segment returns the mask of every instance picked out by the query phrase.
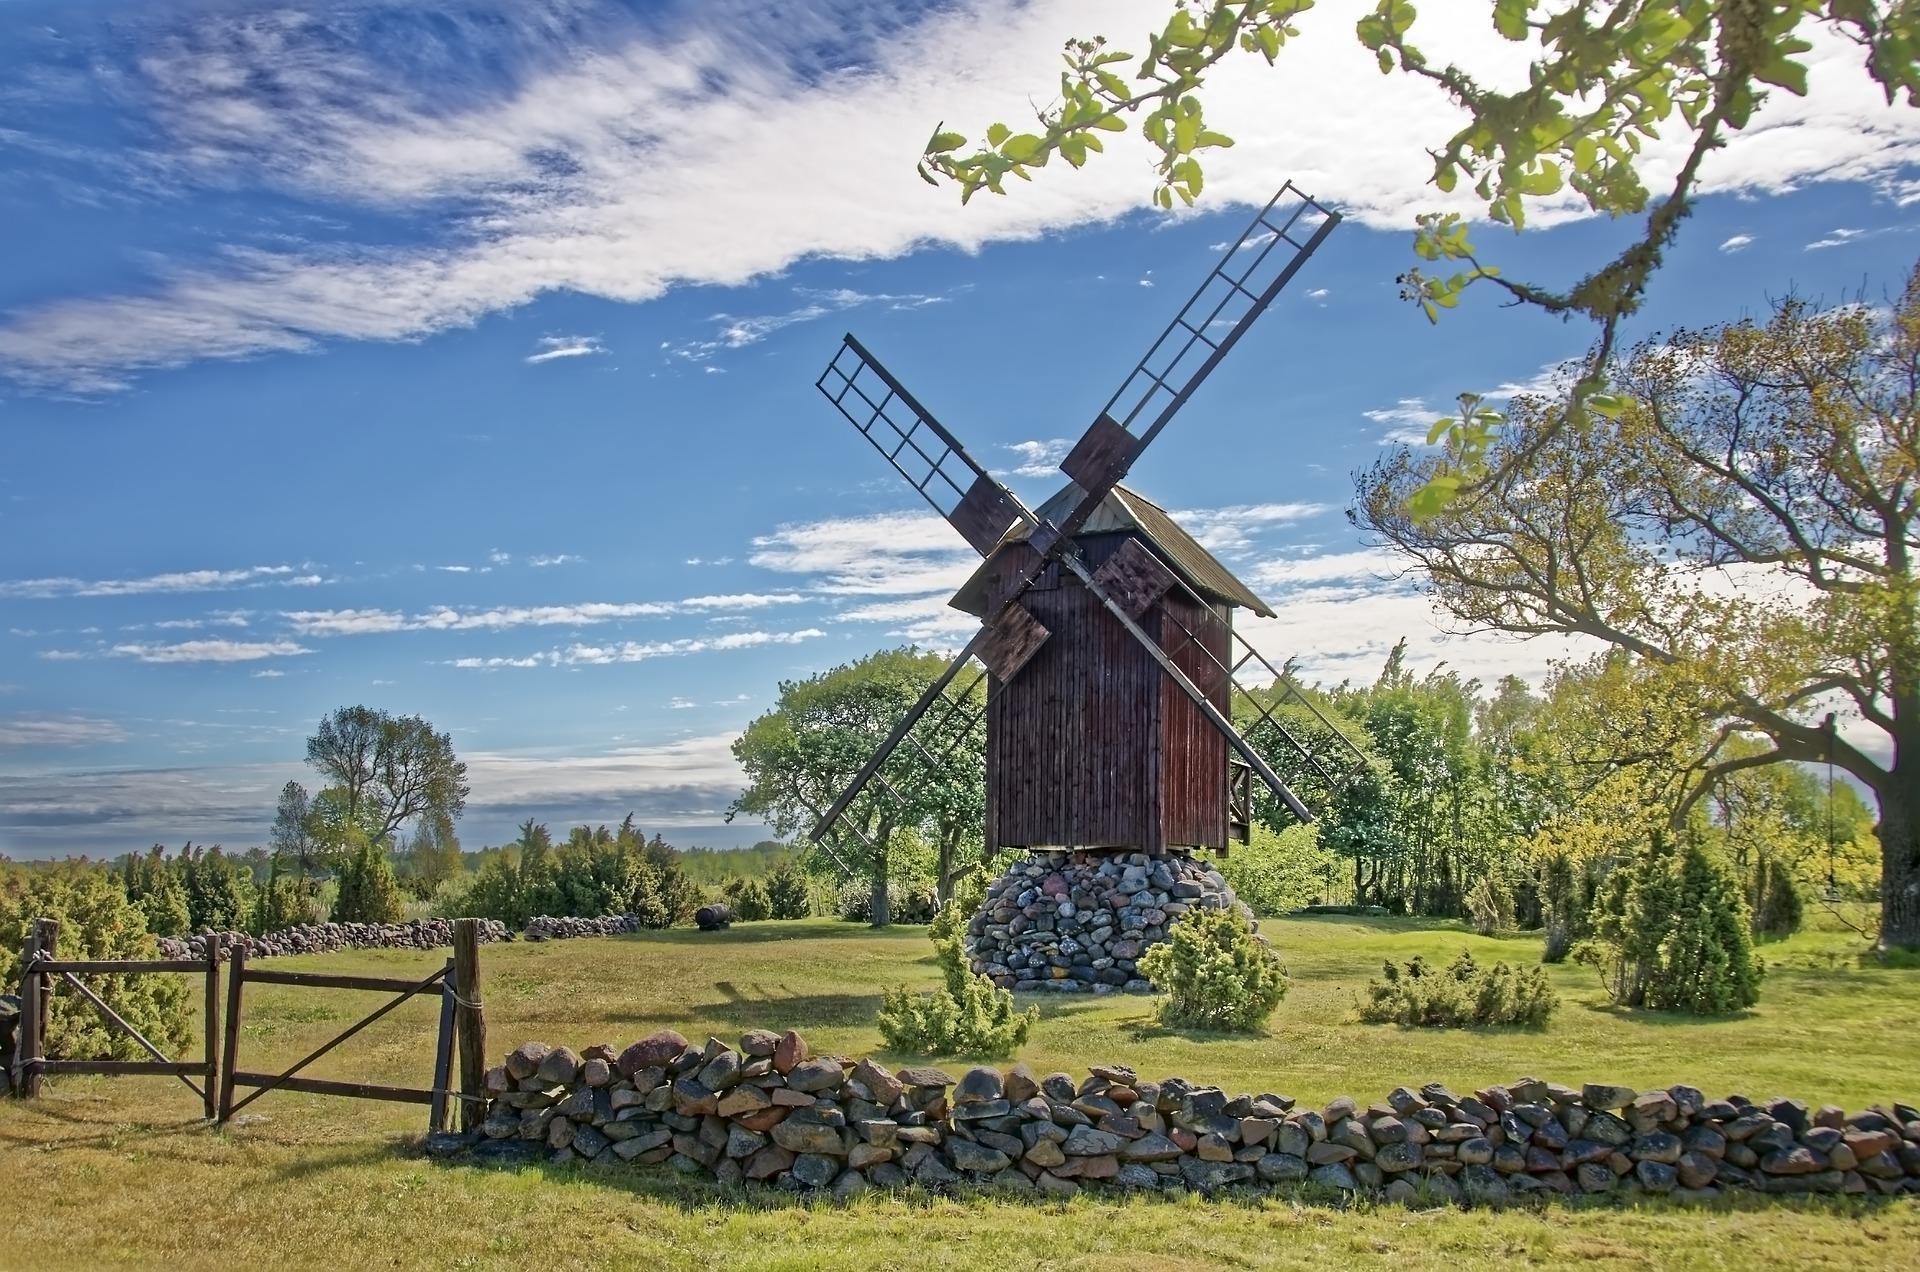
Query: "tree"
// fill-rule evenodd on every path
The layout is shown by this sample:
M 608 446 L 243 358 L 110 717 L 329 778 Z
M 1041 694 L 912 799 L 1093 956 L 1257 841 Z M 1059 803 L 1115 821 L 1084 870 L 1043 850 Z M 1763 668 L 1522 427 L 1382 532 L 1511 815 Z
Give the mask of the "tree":
M 761 817 L 782 837 L 812 827 L 945 666 L 942 657 L 910 647 L 880 651 L 805 680 L 781 682 L 777 705 L 750 724 L 731 750 L 746 772 L 749 785 L 729 809 L 728 818 L 743 813 Z M 983 805 L 984 746 L 976 730 L 950 751 L 940 772 L 930 772 L 911 746 L 898 747 L 880 773 L 886 782 L 872 781 L 843 814 L 853 832 L 837 837 L 834 852 L 870 884 L 872 926 L 890 923 L 889 876 L 896 832 L 906 828 L 923 829 L 939 848 L 942 873 L 950 884 L 967 846 L 977 844 Z
M 404 824 L 418 817 L 434 816 L 450 824 L 460 817 L 469 791 L 465 764 L 455 758 L 449 733 L 437 732 L 420 716 L 399 717 L 363 706 L 341 707 L 323 719 L 307 743 L 307 761 L 342 793 L 347 819 L 359 825 L 364 815 L 373 842 L 386 841 Z
M 1920 947 L 1920 597 L 1913 561 L 1920 544 L 1920 268 L 1895 304 L 1882 316 L 1859 304 L 1822 310 L 1790 297 L 1764 323 L 1745 321 L 1643 343 L 1614 373 L 1633 393 L 1618 419 L 1571 416 L 1562 401 L 1521 397 L 1497 448 L 1494 476 L 1478 494 L 1421 519 L 1406 504 L 1445 459 L 1399 450 L 1360 478 L 1356 521 L 1426 570 L 1437 601 L 1463 624 L 1523 634 L 1572 634 L 1599 640 L 1626 654 L 1666 714 L 1715 725 L 1678 769 L 1691 785 L 1673 818 L 1729 774 L 1777 762 L 1834 763 L 1877 796 L 1883 864 L 1881 942 Z M 1885 761 L 1822 719 L 1835 699 L 1892 742 Z
M 299 782 L 290 780 L 282 787 L 270 836 L 270 843 L 276 858 L 292 866 L 298 879 L 304 883 L 319 865 L 319 849 L 313 838 L 312 810 L 308 792 Z
M 1867 73 L 1890 103 L 1920 104 L 1920 9 L 1908 2 L 1886 5 L 1861 0 L 1490 0 L 1491 22 L 1501 36 L 1523 47 L 1532 65 L 1517 79 L 1507 66 L 1434 65 L 1411 41 L 1417 13 L 1410 0 L 1379 0 L 1354 29 L 1383 72 L 1424 79 L 1468 120 L 1433 153 L 1432 184 L 1444 195 L 1466 181 L 1494 222 L 1522 228 L 1528 203 L 1572 188 L 1597 214 L 1647 216 L 1640 233 L 1570 286 L 1517 281 L 1481 261 L 1457 212 L 1417 216 L 1414 248 L 1423 263 L 1400 275 L 1401 293 L 1434 320 L 1476 282 L 1496 287 L 1512 302 L 1596 325 L 1596 348 L 1571 386 L 1567 420 L 1619 409 L 1620 397 L 1606 393 L 1606 370 L 1622 321 L 1634 313 L 1690 207 L 1704 158 L 1745 127 L 1772 90 L 1807 94 L 1806 35 L 1821 25 L 1865 49 Z M 1155 202 L 1192 204 L 1204 189 L 1201 153 L 1233 143 L 1204 122 L 1204 86 L 1216 63 L 1242 52 L 1274 63 L 1314 0 L 1176 0 L 1172 14 L 1141 55 L 1110 49 L 1104 37 L 1068 41 L 1058 97 L 1038 109 L 1037 132 L 1019 132 L 1000 122 L 985 129 L 985 144 L 968 152 L 968 137 L 936 126 L 918 170 L 925 180 L 957 183 L 964 201 L 983 188 L 1002 195 L 1007 175 L 1028 179 L 1055 154 L 1077 169 L 1103 148 L 1102 133 L 1124 132 L 1133 118 L 1158 154 Z M 1462 394 L 1460 416 L 1435 424 L 1448 449 L 1419 492 L 1415 512 L 1430 513 L 1485 475 L 1488 450 L 1504 419 L 1475 394 Z M 1642 142 L 1656 137 L 1680 143 L 1643 171 Z M 1671 182 L 1656 200 L 1641 178 L 1652 171 Z
M 793 920 L 807 917 L 810 910 L 810 901 L 806 882 L 789 861 L 781 861 L 767 876 L 766 883 L 771 917 L 778 920 Z
M 464 857 L 451 822 L 440 813 L 427 813 L 420 818 L 402 856 L 407 885 L 423 899 L 431 898 L 441 886 L 459 876 L 464 871 Z
M 405 917 L 405 902 L 387 855 L 377 843 L 367 838 L 356 829 L 351 832 L 337 872 L 338 892 L 332 916 L 335 922 L 394 923 Z

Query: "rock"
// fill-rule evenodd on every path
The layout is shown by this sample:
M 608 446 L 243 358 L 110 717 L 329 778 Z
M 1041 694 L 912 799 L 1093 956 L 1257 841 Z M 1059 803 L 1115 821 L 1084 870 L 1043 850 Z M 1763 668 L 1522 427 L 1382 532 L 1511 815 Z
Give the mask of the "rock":
M 521 1045 L 510 1052 L 505 1061 L 504 1067 L 509 1075 L 516 1080 L 526 1079 L 535 1075 L 540 1065 L 552 1050 L 546 1043 L 530 1042 Z
M 1677 1182 L 1677 1173 L 1673 1166 L 1652 1159 L 1643 1159 L 1636 1164 L 1635 1173 L 1642 1186 L 1650 1192 L 1663 1193 L 1671 1191 Z
M 980 1066 L 969 1069 L 954 1088 L 950 1102 L 956 1107 L 993 1102 L 1005 1103 L 1002 1077 L 998 1070 L 988 1066 Z
M 788 1087 L 793 1090 L 808 1093 L 818 1093 L 838 1088 L 843 1083 L 844 1073 L 837 1060 L 821 1058 L 803 1061 L 791 1068 L 787 1075 Z
M 616 1065 L 622 1075 L 630 1079 L 643 1070 L 653 1068 L 665 1068 L 687 1048 L 687 1040 L 675 1030 L 667 1029 L 657 1032 L 629 1046 L 621 1053 Z
M 1608 1084 L 1588 1083 L 1581 1090 L 1581 1101 L 1587 1108 L 1597 1111 L 1609 1111 L 1623 1108 L 1635 1099 L 1638 1093 L 1634 1088 Z
M 902 1083 L 893 1075 L 869 1059 L 863 1059 L 850 1074 L 852 1080 L 864 1086 L 872 1095 L 873 1100 L 883 1106 L 891 1106 L 905 1089 Z
M 716 1054 L 698 1071 L 697 1080 L 704 1086 L 717 1093 L 726 1091 L 741 1081 L 741 1060 L 739 1054 L 731 1050 L 723 1049 Z
M 595 1057 L 583 1061 L 580 1071 L 580 1079 L 587 1087 L 597 1089 L 607 1086 L 612 1079 L 613 1067 L 605 1058 Z
M 1320 1186 L 1350 1192 L 1358 1190 L 1358 1184 L 1346 1164 L 1334 1163 L 1315 1167 L 1309 1173 L 1309 1181 Z
M 1149 1133 L 1137 1139 L 1120 1144 L 1118 1151 L 1122 1161 L 1146 1163 L 1175 1160 L 1180 1154 L 1180 1148 L 1164 1135 L 1157 1133 Z
M 765 1029 L 752 1029 L 743 1034 L 740 1040 L 739 1050 L 746 1056 L 757 1058 L 770 1058 L 774 1056 L 781 1036 Z
M 1069 1156 L 1093 1156 L 1119 1153 L 1122 1145 L 1121 1139 L 1113 1134 L 1093 1129 L 1089 1126 L 1076 1126 L 1069 1134 L 1062 1150 Z
M 1015 1104 L 1019 1104 L 1039 1094 L 1039 1084 L 1028 1065 L 1019 1061 L 1009 1068 L 1004 1078 L 1002 1089 L 1005 1098 Z
M 1694 1189 L 1702 1188 L 1712 1183 L 1717 1173 L 1719 1164 L 1715 1158 L 1699 1152 L 1687 1152 L 1682 1154 L 1675 1165 L 1677 1182 L 1685 1188 Z
M 796 1066 L 808 1059 L 811 1053 L 805 1040 L 797 1032 L 789 1030 L 779 1039 L 772 1056 L 774 1070 L 783 1075 L 789 1074 Z
M 1274 1183 L 1297 1182 L 1308 1178 L 1310 1169 L 1305 1159 L 1297 1155 L 1282 1153 L 1268 1153 L 1259 1158 L 1255 1164 L 1258 1177 L 1265 1182 Z
M 1003 1169 L 1012 1163 L 1006 1154 L 968 1140 L 955 1138 L 947 1142 L 948 1154 L 955 1169 L 971 1174 L 989 1174 Z
M 929 1066 L 914 1066 L 899 1070 L 896 1076 L 904 1087 L 920 1090 L 949 1087 L 953 1084 L 953 1079 L 945 1071 Z
M 838 1156 L 844 1154 L 846 1150 L 841 1131 L 837 1128 L 799 1121 L 790 1118 L 772 1127 L 771 1137 L 777 1145 L 794 1153 L 809 1153 Z

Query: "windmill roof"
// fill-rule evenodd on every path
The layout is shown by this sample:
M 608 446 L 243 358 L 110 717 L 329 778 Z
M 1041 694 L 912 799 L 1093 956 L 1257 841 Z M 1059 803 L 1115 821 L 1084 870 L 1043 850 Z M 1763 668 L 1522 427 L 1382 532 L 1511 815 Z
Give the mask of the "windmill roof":
M 1086 522 L 1079 534 L 1135 533 L 1142 537 L 1191 590 L 1203 598 L 1249 609 L 1260 616 L 1273 617 L 1274 613 L 1256 594 L 1174 520 L 1167 511 L 1126 486 L 1116 485 Z M 1029 532 L 1018 529 L 1008 534 L 949 602 L 953 607 L 978 615 L 985 611 L 987 564 L 1009 545 L 1026 540 Z M 1070 482 L 1035 510 L 1040 520 L 1060 521 L 1084 497 L 1080 486 Z

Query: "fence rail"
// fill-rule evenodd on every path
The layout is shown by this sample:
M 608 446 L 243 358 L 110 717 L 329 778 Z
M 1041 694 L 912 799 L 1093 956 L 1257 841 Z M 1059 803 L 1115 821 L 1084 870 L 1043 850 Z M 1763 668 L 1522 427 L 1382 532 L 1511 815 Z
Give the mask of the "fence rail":
M 480 989 L 478 920 L 455 921 L 453 958 L 425 977 L 382 977 L 248 967 L 243 945 L 224 950 L 217 937 L 208 939 L 205 959 L 59 959 L 57 920 L 35 919 L 22 954 L 22 1002 L 12 1065 L 13 1090 L 23 1098 L 40 1095 L 43 1075 L 172 1076 L 200 1096 L 206 1119 L 224 1124 L 249 1103 L 274 1090 L 429 1106 L 429 1131 L 446 1130 L 452 1103 L 459 1102 L 461 1129 L 470 1130 L 483 1117 L 486 1032 Z M 239 1069 L 239 1051 L 245 1004 L 244 989 L 248 984 L 387 993 L 397 995 L 279 1074 Z M 301 1071 L 412 998 L 438 992 L 440 1003 L 431 1087 L 417 1088 L 303 1076 Z M 205 979 L 205 1060 L 188 1061 L 172 1059 L 78 977 L 199 972 Z M 51 1000 L 56 984 L 72 990 L 100 1016 L 110 1031 L 125 1034 L 152 1058 L 143 1060 L 88 1060 L 45 1056 L 49 1036 Z M 227 956 L 227 993 L 223 1020 L 220 984 L 223 951 Z M 458 1045 L 460 1065 L 455 1088 L 454 1051 Z M 235 1100 L 236 1087 L 248 1092 Z

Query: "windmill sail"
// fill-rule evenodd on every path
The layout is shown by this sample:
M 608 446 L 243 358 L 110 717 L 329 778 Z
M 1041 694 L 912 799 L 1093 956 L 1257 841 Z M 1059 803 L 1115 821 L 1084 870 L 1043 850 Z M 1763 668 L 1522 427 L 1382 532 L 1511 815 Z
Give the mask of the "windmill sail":
M 1005 533 L 1018 522 L 1033 524 L 1033 518 L 1018 499 L 980 465 L 957 439 L 851 334 L 846 334 L 841 348 L 816 382 L 816 387 L 938 513 L 948 520 L 983 557 L 989 554 Z
M 1065 536 L 1074 534 L 1148 445 L 1283 289 L 1341 219 L 1288 183 L 1257 214 L 1126 378 L 1060 466 L 1086 492 L 1083 501 L 1059 528 Z

